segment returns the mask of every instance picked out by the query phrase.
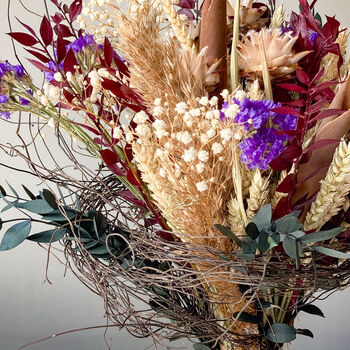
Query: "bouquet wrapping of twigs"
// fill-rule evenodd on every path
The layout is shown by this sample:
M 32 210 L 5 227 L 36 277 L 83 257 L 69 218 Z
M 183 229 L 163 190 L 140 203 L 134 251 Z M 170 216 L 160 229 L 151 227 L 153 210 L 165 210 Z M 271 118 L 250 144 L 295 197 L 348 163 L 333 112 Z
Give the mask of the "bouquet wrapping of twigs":
M 295 0 L 295 11 L 287 18 L 282 3 L 232 0 L 114 0 L 66 1 L 50 0 L 37 31 L 18 19 L 24 31 L 7 33 L 29 53 L 28 62 L 45 74 L 44 84 L 36 83 L 21 63 L 0 62 L 0 123 L 17 123 L 18 145 L 1 144 L 1 151 L 26 160 L 30 171 L 46 184 L 39 193 L 34 193 L 23 184 L 23 196 L 9 184 L 0 188 L 5 211 L 18 209 L 21 219 L 0 220 L 4 233 L 0 247 L 2 251 L 14 248 L 26 239 L 38 242 L 55 254 L 60 244 L 69 267 L 84 284 L 104 299 L 107 320 L 141 337 L 151 336 L 157 344 L 183 337 L 193 340 L 195 350 L 218 349 L 280 349 L 299 335 L 313 336 L 311 330 L 294 328 L 294 318 L 301 311 L 324 316 L 313 301 L 349 284 L 350 232 L 350 107 L 349 58 L 345 51 L 349 34 L 334 17 L 323 17 L 317 11 L 317 1 Z M 57 151 L 47 144 L 56 139 L 56 146 L 67 159 L 64 165 L 56 160 Z M 37 233 L 36 222 L 48 224 L 47 230 Z M 141 309 L 134 306 L 134 298 L 143 301 Z

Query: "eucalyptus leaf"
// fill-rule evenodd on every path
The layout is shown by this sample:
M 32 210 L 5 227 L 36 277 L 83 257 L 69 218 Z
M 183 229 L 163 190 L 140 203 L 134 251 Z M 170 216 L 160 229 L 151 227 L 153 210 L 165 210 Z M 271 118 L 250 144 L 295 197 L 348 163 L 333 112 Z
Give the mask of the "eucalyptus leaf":
M 238 251 L 240 252 L 237 252 L 236 256 L 239 260 L 240 259 L 248 261 L 251 261 L 255 259 L 255 254 L 248 254 L 242 252 L 242 251 Z
M 261 253 L 263 253 L 267 251 L 270 247 L 270 245 L 268 241 L 269 236 L 267 232 L 263 231 L 262 231 L 259 236 L 258 243 L 258 248 Z
M 7 194 L 4 188 L 0 185 L 0 191 L 1 197 L 4 196 L 4 198 Z
M 18 204 L 17 207 L 20 208 L 30 211 L 30 212 L 43 215 L 44 214 L 48 214 L 52 212 L 53 211 L 52 207 L 49 206 L 45 200 L 41 199 L 37 199 L 33 200 Z
M 48 221 L 67 221 L 67 217 L 70 220 L 74 219 L 76 215 L 77 214 L 73 212 L 66 209 L 66 211 L 64 215 L 58 210 L 54 210 L 50 209 L 52 210 L 50 213 L 46 214 L 42 214 L 43 218 L 44 219 Z
M 40 232 L 32 235 L 26 238 L 29 240 L 41 243 L 52 243 L 57 241 L 63 238 L 66 232 L 67 232 L 65 228 L 62 228 L 58 229 L 53 229 Z
M 24 185 L 22 183 L 22 186 L 24 190 L 28 196 L 31 200 L 35 200 L 36 198 L 34 194 Z
M 292 258 L 296 259 L 300 256 L 302 251 L 300 242 L 296 241 L 297 240 L 291 237 L 287 236 L 286 236 L 284 240 L 283 241 L 283 247 L 287 255 Z
M 194 350 L 211 350 L 211 348 L 206 345 L 202 344 L 194 344 L 193 346 Z
M 322 231 L 311 233 L 304 236 L 300 239 L 302 243 L 312 243 L 324 241 L 331 239 L 335 237 L 341 233 L 344 229 L 345 228 L 339 227 L 333 229 Z
M 258 227 L 259 231 L 263 231 L 261 230 L 266 229 L 270 226 L 272 218 L 272 209 L 271 204 L 267 204 L 262 207 L 252 219 L 251 222 L 253 222 Z
M 307 305 L 303 305 L 297 308 L 298 311 L 302 311 L 310 314 L 319 316 L 324 317 L 325 317 L 321 309 L 316 306 L 317 305 L 311 304 L 305 304 Z
M 242 243 L 242 250 L 244 254 L 255 254 L 256 250 L 258 246 L 257 242 L 248 237 L 245 237 Z
M 12 192 L 15 196 L 15 197 L 19 199 L 19 196 L 15 189 L 6 181 L 7 185 L 8 185 Z
M 283 234 L 290 233 L 291 233 L 298 230 L 303 226 L 302 223 L 298 222 L 298 218 L 296 216 L 292 215 L 286 215 L 276 221 L 276 227 L 279 232 Z
M 283 343 L 290 342 L 296 339 L 296 333 L 297 333 L 295 328 L 284 323 L 274 323 L 268 330 L 266 335 L 267 339 L 275 343 Z
M 58 207 L 55 195 L 50 191 L 46 189 L 44 189 L 43 192 L 43 198 L 52 209 L 57 210 L 58 208 Z
M 341 252 L 336 250 L 324 247 L 318 246 L 314 246 L 316 247 L 312 247 L 312 251 L 313 250 L 331 257 L 342 259 L 348 259 L 350 258 L 350 254 Z
M 18 200 L 17 200 L 13 202 L 11 202 L 7 201 L 8 204 L 1 210 L 2 213 L 12 208 L 17 206 L 18 202 Z M 6 199 L 4 198 L 3 198 L 4 200 Z
M 239 246 L 241 247 L 242 246 L 242 242 L 229 228 L 219 224 L 214 224 L 214 227 L 219 230 L 222 234 L 229 238 L 233 241 Z
M 101 243 L 96 246 L 90 249 L 88 249 L 89 253 L 93 255 L 96 254 L 109 254 L 109 252 L 106 245 Z
M 3 223 L 2 219 L 0 217 L 0 231 L 2 229 Z
M 297 328 L 296 333 L 299 334 L 313 338 L 314 338 L 314 336 L 312 332 L 308 329 L 298 329 Z
M 258 238 L 260 232 L 256 224 L 252 222 L 251 222 L 246 226 L 245 230 L 247 234 L 250 238 L 254 240 Z
M 280 237 L 278 233 L 273 233 L 272 235 L 267 238 L 267 241 L 269 245 L 269 249 L 271 249 L 277 246 L 278 246 L 278 245 L 280 241 Z
M 28 236 L 30 232 L 31 228 L 31 221 L 29 220 L 25 220 L 27 221 L 20 222 L 14 225 L 8 229 L 5 233 L 0 246 L 0 251 L 5 251 L 13 248 L 17 246 L 25 240 Z

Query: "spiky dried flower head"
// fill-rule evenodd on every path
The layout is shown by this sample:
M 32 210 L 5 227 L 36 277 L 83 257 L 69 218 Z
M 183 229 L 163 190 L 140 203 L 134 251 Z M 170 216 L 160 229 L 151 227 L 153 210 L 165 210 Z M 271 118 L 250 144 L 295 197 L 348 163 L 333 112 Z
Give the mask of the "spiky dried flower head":
M 297 53 L 292 49 L 298 37 L 293 37 L 291 33 L 284 33 L 279 29 L 263 29 L 259 32 L 251 31 L 245 36 L 243 36 L 243 41 L 240 41 L 238 48 L 239 50 L 239 66 L 241 75 L 254 78 L 254 79 L 262 77 L 262 61 L 259 50 L 259 42 L 262 41 L 266 54 L 268 68 L 270 73 L 271 79 L 279 79 L 287 77 L 295 71 L 298 67 L 298 62 L 311 51 L 305 51 Z

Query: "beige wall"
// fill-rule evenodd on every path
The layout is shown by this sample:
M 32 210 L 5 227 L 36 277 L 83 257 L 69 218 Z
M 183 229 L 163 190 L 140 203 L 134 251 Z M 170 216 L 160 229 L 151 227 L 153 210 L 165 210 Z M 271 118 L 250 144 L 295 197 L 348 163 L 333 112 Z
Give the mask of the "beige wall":
M 94 295 L 69 273 L 64 278 L 65 268 L 52 258 L 48 274 L 53 286 L 45 282 L 45 263 L 47 256 L 46 252 L 31 242 L 26 242 L 11 252 L 0 252 L 0 350 L 13 350 L 22 345 L 61 331 L 103 324 L 103 305 L 100 299 Z M 350 307 L 350 290 L 336 295 L 324 302 L 319 304 L 326 315 L 326 319 L 300 314 L 298 326 L 302 328 L 310 328 L 315 336 L 314 340 L 300 336 L 290 349 L 299 350 L 309 349 L 326 350 L 345 350 L 350 348 L 348 344 L 350 340 L 347 312 Z M 101 329 L 62 336 L 28 348 L 35 350 L 99 350 L 108 349 Z M 318 11 L 330 15 L 337 15 L 344 27 L 350 26 L 350 0 L 319 0 Z M 106 337 L 108 342 L 112 340 L 112 349 L 121 350 L 127 349 L 140 350 L 151 344 L 149 340 L 136 340 L 125 332 L 109 331 Z M 0 10 L 0 58 L 15 62 L 9 38 L 3 33 L 8 31 L 5 12 Z M 32 188 L 39 182 L 33 178 L 0 168 L 0 185 L 7 179 L 17 188 L 23 183 Z M 18 0 L 13 0 L 12 16 L 21 18 L 37 27 L 38 21 L 35 16 L 31 18 L 20 8 Z M 15 127 L 1 122 L 0 127 L 0 139 L 14 142 Z M 41 0 L 23 0 L 31 9 L 42 12 L 43 8 Z M 0 152 L 0 162 L 18 165 L 20 160 L 10 159 Z M 297 8 L 297 0 L 285 0 L 287 9 Z M 7 0 L 0 0 L 1 9 L 5 8 Z M 3 219 L 9 214 L 0 214 Z

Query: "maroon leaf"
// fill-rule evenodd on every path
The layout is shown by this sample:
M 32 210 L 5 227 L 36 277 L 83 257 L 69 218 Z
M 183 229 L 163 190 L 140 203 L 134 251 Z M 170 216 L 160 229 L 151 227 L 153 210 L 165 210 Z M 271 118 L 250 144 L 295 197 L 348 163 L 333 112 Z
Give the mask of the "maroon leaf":
M 123 198 L 129 202 L 136 205 L 144 208 L 145 206 L 144 202 L 137 198 L 132 192 L 128 190 L 126 190 L 118 192 L 118 196 L 122 197 Z
M 77 64 L 78 65 L 76 58 L 72 49 L 70 48 L 65 58 L 63 63 L 63 67 L 65 74 L 68 72 L 70 72 L 74 74 L 76 69 L 74 68 Z
M 280 199 L 273 213 L 273 220 L 276 220 L 290 213 L 291 211 L 291 207 L 290 200 L 288 197 L 284 197 Z
M 58 6 L 58 1 L 56 0 L 50 0 L 54 5 Z
M 311 85 L 316 82 L 323 76 L 325 71 L 325 67 L 323 67 L 315 76 L 310 83 L 310 85 Z
M 297 69 L 296 71 L 296 75 L 298 79 L 302 84 L 307 85 L 309 84 L 309 78 L 307 74 L 302 70 L 301 69 Z
M 323 139 L 325 140 L 320 140 L 310 146 L 305 150 L 304 149 L 303 154 L 306 154 L 316 149 L 317 149 L 330 145 L 330 144 L 339 143 L 339 140 L 337 139 Z
M 76 0 L 70 5 L 69 10 L 69 17 L 72 22 L 75 21 L 80 14 L 82 10 L 82 0 Z
M 66 46 L 63 37 L 60 35 L 58 35 L 57 42 L 57 63 L 59 63 L 65 58 L 66 54 Z
M 47 18 L 48 17 L 44 16 L 41 23 L 40 28 L 40 34 L 43 41 L 46 46 L 50 45 L 53 39 L 53 31 L 50 22 Z
M 116 56 L 115 55 L 114 61 L 119 72 L 128 77 L 130 77 L 130 73 L 128 68 L 123 61 Z
M 10 36 L 15 40 L 22 44 L 23 45 L 28 46 L 32 46 L 38 43 L 37 39 L 36 39 L 32 36 L 28 34 L 20 32 L 14 32 L 10 33 L 6 33 Z
M 40 60 L 45 63 L 48 63 L 51 59 L 47 57 L 39 52 L 33 50 L 27 49 L 25 49 L 26 51 L 30 53 L 34 56 Z
M 179 15 L 183 14 L 184 15 L 188 18 L 188 20 L 192 21 L 196 18 L 195 17 L 193 13 L 190 9 L 186 8 L 183 8 L 177 11 Z
M 286 83 L 282 84 L 278 84 L 278 87 L 280 87 L 289 91 L 291 91 L 301 93 L 306 93 L 307 91 L 306 89 L 296 84 L 293 84 Z
M 280 156 L 272 160 L 269 164 L 272 170 L 277 171 L 282 171 L 287 169 L 291 167 L 291 162 L 287 160 Z
M 34 30 L 28 25 L 21 21 L 16 17 L 17 21 L 24 27 L 35 37 L 36 37 L 36 34 Z
M 286 135 L 292 137 L 299 137 L 301 134 L 301 132 L 297 130 L 274 130 L 274 133 L 277 135 Z
M 68 103 L 70 103 L 71 104 L 74 98 L 74 95 L 65 89 L 63 90 L 63 94 Z
M 295 174 L 289 174 L 276 189 L 277 192 L 285 193 L 289 193 L 295 188 L 295 184 L 296 176 Z
M 52 19 L 54 23 L 58 24 L 62 21 L 64 20 L 64 16 L 61 13 L 57 12 L 56 12 L 54 16 L 51 16 Z
M 73 35 L 71 31 L 68 26 L 67 26 L 63 24 L 58 24 L 54 26 L 54 30 L 57 36 L 61 35 L 63 37 L 69 37 L 73 36 Z
M 323 119 L 333 116 L 344 114 L 345 110 L 337 109 L 328 109 L 326 110 L 325 110 L 320 113 L 310 121 L 308 122 L 310 123 Z
M 317 113 L 322 109 L 325 104 L 325 102 L 322 98 L 321 100 L 313 104 L 308 107 L 307 106 L 306 113 L 311 114 Z
M 134 185 L 138 187 L 140 187 L 140 184 L 133 172 L 130 169 L 127 173 L 127 178 L 130 184 Z
M 298 107 L 302 107 L 305 106 L 306 102 L 304 99 L 300 99 L 298 100 L 292 101 L 285 103 L 288 104 L 290 106 Z
M 72 123 L 88 130 L 98 136 L 102 135 L 101 134 L 100 132 L 92 127 L 85 124 L 80 123 L 72 121 L 69 122 Z
M 301 116 L 294 108 L 288 107 L 278 107 L 271 109 L 271 111 L 276 113 L 283 114 L 288 114 L 299 117 Z
M 39 62 L 31 59 L 27 58 L 29 62 L 33 64 L 36 67 L 42 71 L 46 72 L 50 72 L 53 73 L 53 71 L 46 66 Z
M 110 42 L 107 37 L 105 37 L 104 46 L 104 56 L 106 64 L 109 67 L 111 67 L 113 57 L 114 53 L 114 51 Z
M 110 166 L 120 162 L 120 160 L 116 153 L 109 149 L 103 149 L 105 150 L 100 150 L 99 152 L 103 160 L 107 166 Z

